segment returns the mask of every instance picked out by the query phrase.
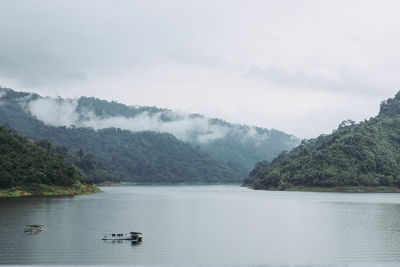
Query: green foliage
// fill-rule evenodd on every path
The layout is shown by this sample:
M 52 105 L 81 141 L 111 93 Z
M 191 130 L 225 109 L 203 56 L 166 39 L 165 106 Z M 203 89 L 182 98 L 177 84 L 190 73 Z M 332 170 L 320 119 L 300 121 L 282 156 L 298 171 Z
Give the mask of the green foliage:
M 163 111 L 169 111 L 165 109 L 160 109 L 155 107 L 141 106 L 135 106 L 131 107 L 114 101 L 109 102 L 107 101 L 92 97 L 81 97 L 78 101 L 77 111 L 85 111 L 89 110 L 93 112 L 97 116 L 105 118 L 106 117 L 121 116 L 128 117 L 134 117 L 139 114 L 146 112 L 150 114 L 154 114 Z M 164 120 L 168 120 L 168 118 L 164 118 Z
M 68 151 L 65 147 L 61 146 L 57 146 L 53 148 L 50 151 L 65 158 L 65 161 L 69 164 L 74 166 L 81 171 L 82 174 L 87 177 L 90 182 L 98 184 L 104 182 L 120 182 L 120 177 L 106 168 L 103 163 L 97 160 L 94 155 L 89 153 L 85 154 L 81 149 L 74 155 L 68 153 Z M 48 151 L 50 142 L 46 140 L 39 140 L 34 142 L 37 145 Z
M 244 178 L 254 167 L 254 164 L 262 160 L 271 160 L 284 150 L 289 150 L 298 144 L 298 139 L 294 137 L 277 130 L 270 130 L 254 127 L 254 129 L 260 137 L 266 137 L 259 140 L 243 137 L 244 133 L 249 130 L 249 126 L 233 126 L 227 123 L 226 127 L 230 128 L 229 133 L 223 138 L 205 143 L 199 144 L 199 147 L 210 155 L 225 162 Z
M 231 182 L 241 182 L 257 161 L 264 159 L 270 160 L 283 150 L 288 150 L 298 143 L 297 139 L 280 131 L 257 128 L 252 128 L 252 133 L 257 134 L 263 137 L 254 141 L 249 134 L 250 127 L 234 125 L 218 119 L 211 120 L 211 125 L 222 126 L 228 133 L 225 138 L 203 143 L 198 141 L 196 137 L 198 133 L 194 131 L 190 135 L 188 144 L 180 141 L 170 134 L 164 134 L 153 132 L 141 132 L 135 133 L 112 128 L 96 131 L 90 128 L 79 128 L 53 127 L 45 124 L 30 114 L 24 107 L 29 99 L 39 99 L 38 95 L 32 95 L 2 88 L 6 92 L 0 99 L 0 125 L 5 125 L 16 130 L 21 135 L 37 140 L 47 139 L 55 146 L 51 149 L 54 153 L 62 155 L 71 163 L 78 167 L 90 179 L 97 182 L 105 180 L 117 181 L 118 179 L 139 182 L 159 183 L 183 182 L 206 183 Z M 168 110 L 151 107 L 128 106 L 115 102 L 110 102 L 91 97 L 82 97 L 78 99 L 77 112 L 81 115 L 80 120 L 86 120 L 88 112 L 102 118 L 110 118 L 117 116 L 132 118 L 144 112 L 150 115 L 161 114 L 160 120 L 165 122 L 175 120 L 179 115 Z M 98 162 L 91 165 L 94 169 L 90 172 L 87 168 L 89 164 L 83 163 L 88 160 L 74 155 L 80 150 L 95 156 L 93 160 Z M 199 114 L 191 114 L 190 118 L 204 118 Z M 41 146 L 47 149 L 47 143 Z M 76 159 L 70 158 L 71 153 Z M 117 177 L 112 177 L 113 172 Z
M 20 134 L 36 140 L 48 139 L 55 145 L 67 148 L 70 153 L 75 153 L 82 149 L 96 156 L 96 160 L 103 163 L 105 167 L 126 181 L 153 183 L 178 183 L 182 182 L 197 183 L 222 183 L 241 182 L 242 177 L 226 164 L 212 158 L 206 153 L 188 144 L 178 140 L 172 135 L 153 132 L 140 132 L 134 133 L 129 131 L 112 128 L 96 131 L 90 128 L 79 128 L 55 127 L 47 125 L 25 112 L 17 102 L 12 100 L 0 104 L 0 125 L 6 125 L 14 129 Z M 91 177 L 95 179 L 103 174 L 97 173 Z M 78 166 L 77 162 L 71 162 Z
M 240 182 L 241 177 L 224 164 L 212 159 L 204 152 L 178 140 L 170 134 L 163 134 L 152 132 L 143 132 L 135 133 L 113 128 L 96 131 L 89 128 L 72 128 L 43 126 L 43 132 L 32 131 L 30 136 L 35 135 L 45 136 L 58 145 L 68 147 L 70 151 L 79 151 L 71 162 L 85 171 L 93 165 L 90 155 L 80 155 L 80 150 L 89 151 L 110 170 L 126 180 L 141 182 L 168 183 L 173 182 L 203 182 L 207 183 L 228 182 Z M 102 180 L 99 172 L 92 173 L 86 172 L 92 179 Z M 94 168 L 98 171 L 102 168 Z
M 120 177 L 116 174 L 110 171 L 105 167 L 103 163 L 97 160 L 96 159 L 93 154 L 87 153 L 86 155 L 81 149 L 74 155 L 70 155 L 70 154 L 66 157 L 66 161 L 71 164 L 77 167 L 88 178 L 90 182 L 97 183 L 105 182 L 107 181 L 120 182 Z
M 81 184 L 77 182 L 71 186 L 66 187 L 64 186 L 59 186 L 40 184 L 26 184 L 22 186 L 19 186 L 3 189 L 0 188 L 0 198 L 5 197 L 10 197 L 33 196 L 51 196 L 68 195 L 85 194 L 98 193 L 102 192 L 100 189 L 93 185 Z
M 88 180 L 75 168 L 65 163 L 63 157 L 51 153 L 51 145 L 47 144 L 48 150 L 45 151 L 19 135 L 12 134 L 10 130 L 4 127 L 0 127 L 0 188 L 10 188 L 18 186 L 23 186 L 37 184 L 42 184 L 54 186 L 61 186 L 70 187 L 77 183 L 82 184 L 89 184 Z
M 329 135 L 325 135 L 303 142 L 289 153 L 282 153 L 270 163 L 259 163 L 243 183 L 256 189 L 284 189 L 302 186 L 309 187 L 322 187 L 375 186 L 400 187 L 400 95 L 399 92 L 395 98 L 382 102 L 379 116 L 357 124 L 351 121 L 345 121 L 339 125 L 338 130 Z
M 259 140 L 254 140 L 247 135 L 251 127 L 244 125 L 234 125 L 219 119 L 211 119 L 211 125 L 221 126 L 229 129 L 227 135 L 223 138 L 207 142 L 198 142 L 195 130 L 188 138 L 190 144 L 201 149 L 213 158 L 222 162 L 234 172 L 243 177 L 247 175 L 256 162 L 264 159 L 271 160 L 283 150 L 289 150 L 298 144 L 298 139 L 293 136 L 289 135 L 277 130 L 270 130 L 254 127 L 254 133 L 267 138 L 262 138 Z M 103 118 L 109 118 L 115 116 L 120 116 L 130 118 L 134 117 L 145 112 L 150 115 L 158 114 L 163 112 L 159 119 L 165 122 L 171 121 L 177 119 L 178 115 L 167 109 L 161 109 L 154 107 L 147 107 L 135 106 L 131 107 L 115 102 L 110 102 L 91 97 L 79 97 L 77 111 L 84 111 L 90 110 L 97 116 Z M 203 118 L 203 116 L 198 114 L 189 115 L 192 119 L 199 118 Z

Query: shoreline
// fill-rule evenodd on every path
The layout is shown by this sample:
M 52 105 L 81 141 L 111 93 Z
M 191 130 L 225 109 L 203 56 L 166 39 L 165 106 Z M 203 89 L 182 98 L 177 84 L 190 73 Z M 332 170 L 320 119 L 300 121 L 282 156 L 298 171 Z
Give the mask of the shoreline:
M 289 191 L 291 192 L 295 191 L 308 192 L 321 192 L 354 193 L 400 193 L 400 188 L 392 186 L 354 186 L 332 187 L 321 187 L 299 186 L 295 186 L 286 188 L 281 190 L 274 188 L 255 188 L 247 186 L 250 189 L 257 190 L 280 191 Z
M 119 183 L 113 182 L 103 182 L 105 183 L 94 184 L 99 187 L 104 187 L 123 186 L 176 186 L 195 185 L 235 185 L 242 186 L 242 184 L 240 183 L 189 183 L 185 182 L 175 183 L 147 183 L 127 182 L 117 182 Z
M 318 192 L 325 193 L 323 192 L 350 193 L 400 193 L 400 188 L 387 186 L 355 186 L 333 187 L 319 187 L 299 186 L 289 187 L 282 190 L 274 188 L 256 188 L 235 183 L 214 183 L 212 184 L 206 183 L 147 183 L 121 182 L 119 183 L 104 183 L 93 185 L 88 185 L 76 184 L 70 187 L 52 186 L 40 184 L 36 184 L 27 186 L 19 186 L 7 189 L 0 189 L 0 199 L 5 198 L 30 197 L 36 197 L 40 196 L 44 197 L 59 196 L 71 196 L 78 195 L 99 193 L 103 192 L 99 187 L 130 186 L 190 186 L 219 185 L 235 185 L 244 187 L 255 190 L 277 191 L 302 192 Z
M 68 187 L 58 186 L 53 186 L 41 184 L 33 184 L 35 185 L 23 186 L 19 186 L 6 189 L 0 189 L 0 198 L 8 198 L 29 197 L 46 196 L 44 197 L 59 196 L 70 196 L 88 194 L 99 193 L 104 192 L 95 185 L 88 185 L 76 184 L 72 186 Z

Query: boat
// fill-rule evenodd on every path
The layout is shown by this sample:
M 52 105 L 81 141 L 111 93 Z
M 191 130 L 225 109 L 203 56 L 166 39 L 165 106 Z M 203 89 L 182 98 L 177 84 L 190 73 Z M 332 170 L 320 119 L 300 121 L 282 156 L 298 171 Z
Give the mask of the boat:
M 137 243 L 142 241 L 142 233 L 138 232 L 131 232 L 129 233 L 117 233 L 105 234 L 102 240 L 129 240 Z
M 142 241 L 142 233 L 138 232 L 132 232 L 130 233 L 132 238 L 131 240 L 132 244 L 136 244 Z
M 31 225 L 24 225 L 28 227 L 29 228 L 25 228 L 24 231 L 27 232 L 35 233 L 40 232 L 44 230 L 44 226 L 42 225 L 35 224 Z

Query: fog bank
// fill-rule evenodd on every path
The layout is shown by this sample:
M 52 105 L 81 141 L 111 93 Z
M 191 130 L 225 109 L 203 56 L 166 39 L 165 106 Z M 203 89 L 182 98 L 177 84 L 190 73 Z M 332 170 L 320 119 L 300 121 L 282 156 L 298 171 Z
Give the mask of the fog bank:
M 268 134 L 264 133 L 259 133 L 255 127 L 242 127 L 238 125 L 232 126 L 222 125 L 215 123 L 209 118 L 198 116 L 191 116 L 188 114 L 181 114 L 170 111 L 162 111 L 155 113 L 143 112 L 133 117 L 119 116 L 109 116 L 105 114 L 101 116 L 96 115 L 93 111 L 87 108 L 82 108 L 78 110 L 78 99 L 48 98 L 40 98 L 35 100 L 25 99 L 19 102 L 26 112 L 30 113 L 38 119 L 51 126 L 82 127 L 89 127 L 96 130 L 113 127 L 131 131 L 133 132 L 152 131 L 163 133 L 169 133 L 173 135 L 181 141 L 203 144 L 226 137 L 228 134 L 233 135 L 240 136 L 243 142 L 250 140 L 257 143 L 260 143 L 268 138 Z M 165 117 L 169 118 L 166 122 Z

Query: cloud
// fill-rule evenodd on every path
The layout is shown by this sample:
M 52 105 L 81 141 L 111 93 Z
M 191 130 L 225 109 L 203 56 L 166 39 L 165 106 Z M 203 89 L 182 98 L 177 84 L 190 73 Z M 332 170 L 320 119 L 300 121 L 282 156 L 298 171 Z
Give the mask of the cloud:
M 60 98 L 54 99 L 49 97 L 32 100 L 28 96 L 24 99 L 19 101 L 26 111 L 45 123 L 53 126 L 80 127 L 90 127 L 96 130 L 113 127 L 133 131 L 131 132 L 152 131 L 163 133 L 170 133 L 182 141 L 202 144 L 224 138 L 229 134 L 241 137 L 243 141 L 253 140 L 260 143 L 268 137 L 266 133 L 262 134 L 258 133 L 254 127 L 235 127 L 233 128 L 226 125 L 221 125 L 217 123 L 213 123 L 211 119 L 201 116 L 197 116 L 175 113 L 171 111 L 163 111 L 155 113 L 142 112 L 134 117 L 116 116 L 98 116 L 91 110 L 84 108 L 78 110 L 78 99 L 64 99 Z M 162 119 L 167 117 L 168 120 Z
M 0 99 L 7 95 L 7 91 L 4 89 L 0 87 L 1 91 L 0 89 Z
M 20 100 L 20 103 L 26 103 L 25 108 L 33 115 L 40 120 L 50 125 L 55 126 L 67 126 L 69 127 L 75 124 L 79 121 L 79 116 L 76 110 L 78 103 L 76 100 L 56 99 L 44 98 L 27 102 L 23 100 Z
M 91 127 L 97 130 L 105 128 L 114 127 L 129 130 L 133 132 L 148 131 L 152 131 L 164 133 L 169 133 L 181 140 L 187 142 L 193 142 L 204 143 L 225 137 L 228 132 L 228 128 L 223 126 L 212 125 L 209 119 L 205 118 L 191 118 L 188 116 L 184 116 L 172 121 L 164 121 L 160 118 L 165 112 L 161 112 L 153 115 L 145 112 L 131 118 L 120 116 L 115 116 L 107 118 L 100 118 L 92 114 L 87 116 L 90 119 L 83 121 L 77 121 L 74 125 L 81 127 Z
M 251 140 L 256 142 L 256 144 L 260 144 L 270 137 L 269 136 L 265 134 L 260 134 L 255 127 L 250 127 L 243 132 L 243 129 L 241 134 L 244 136 L 244 141 Z

